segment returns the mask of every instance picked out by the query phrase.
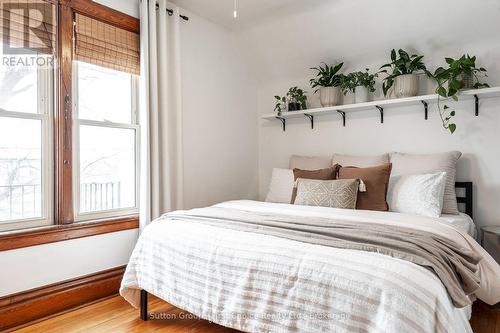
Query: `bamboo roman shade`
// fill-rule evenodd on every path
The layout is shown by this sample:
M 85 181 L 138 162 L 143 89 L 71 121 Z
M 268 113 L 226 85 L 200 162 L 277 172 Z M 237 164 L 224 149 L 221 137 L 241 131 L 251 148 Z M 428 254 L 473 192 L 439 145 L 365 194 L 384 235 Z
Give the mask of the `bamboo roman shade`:
M 81 61 L 104 67 L 139 75 L 140 71 L 140 55 L 139 34 L 125 30 L 103 22 L 80 14 L 76 14 L 75 19 L 75 60 Z
M 23 49 L 45 54 L 51 54 L 55 52 L 56 38 L 56 6 L 51 3 L 43 1 L 9 0 L 0 0 L 0 40 L 3 45 L 4 52 L 22 53 Z

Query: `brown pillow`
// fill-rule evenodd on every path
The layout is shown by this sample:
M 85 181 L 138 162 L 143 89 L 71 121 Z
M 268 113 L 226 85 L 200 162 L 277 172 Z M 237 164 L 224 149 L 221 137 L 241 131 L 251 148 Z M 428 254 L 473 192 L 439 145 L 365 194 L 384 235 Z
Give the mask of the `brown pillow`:
M 339 166 L 336 163 L 334 166 L 329 168 L 316 170 L 308 170 L 296 169 L 298 168 L 293 169 L 294 177 L 294 182 L 299 178 L 309 179 L 324 180 L 335 180 Z M 297 194 L 297 188 L 295 183 L 294 185 L 291 200 L 291 204 L 295 203 L 295 199 Z
M 359 191 L 356 205 L 356 209 L 365 210 L 388 211 L 388 205 L 386 199 L 390 175 L 393 164 L 389 163 L 378 166 L 365 168 L 349 167 L 340 167 L 339 172 L 338 179 L 359 179 L 363 181 L 365 185 L 366 191 L 363 192 Z

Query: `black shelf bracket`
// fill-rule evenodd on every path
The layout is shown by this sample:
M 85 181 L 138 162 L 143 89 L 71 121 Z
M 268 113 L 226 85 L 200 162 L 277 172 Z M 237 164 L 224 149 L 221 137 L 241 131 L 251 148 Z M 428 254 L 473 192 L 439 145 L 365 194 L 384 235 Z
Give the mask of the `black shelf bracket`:
M 478 116 L 479 114 L 479 99 L 477 95 L 475 93 L 474 97 L 475 101 L 475 116 Z
M 380 113 L 381 121 L 382 125 L 384 122 L 384 111 L 383 107 L 376 105 L 378 106 L 374 106 L 379 110 Z
M 311 129 L 314 129 L 314 116 L 306 113 L 304 115 L 308 118 L 309 118 L 311 125 Z
M 428 120 L 428 103 L 425 101 L 423 100 L 421 101 L 424 106 L 425 118 L 425 120 Z
M 283 131 L 286 131 L 286 119 L 282 117 L 277 116 L 276 119 L 280 120 L 282 123 L 282 127 Z
M 346 116 L 345 112 L 340 110 L 336 110 L 338 113 L 342 115 L 343 121 L 343 127 L 347 126 L 346 125 Z

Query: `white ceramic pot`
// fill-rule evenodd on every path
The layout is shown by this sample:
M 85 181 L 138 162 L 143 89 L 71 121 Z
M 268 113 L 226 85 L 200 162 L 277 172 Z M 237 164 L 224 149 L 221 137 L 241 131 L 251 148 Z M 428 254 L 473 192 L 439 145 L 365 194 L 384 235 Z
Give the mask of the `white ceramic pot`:
M 369 101 L 369 91 L 367 87 L 361 86 L 359 86 L 355 88 L 355 103 L 364 103 Z
M 419 76 L 415 74 L 407 74 L 405 75 L 401 75 L 396 77 L 394 83 L 394 93 L 397 98 L 410 97 L 417 96 L 419 89 Z
M 320 102 L 323 107 L 327 107 L 331 106 L 340 105 L 341 103 L 342 97 L 342 93 L 340 87 L 321 87 L 320 90 Z

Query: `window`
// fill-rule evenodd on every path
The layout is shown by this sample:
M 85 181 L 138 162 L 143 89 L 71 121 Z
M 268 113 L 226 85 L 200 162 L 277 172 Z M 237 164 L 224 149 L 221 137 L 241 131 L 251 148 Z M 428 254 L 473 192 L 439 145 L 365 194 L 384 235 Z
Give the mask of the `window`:
M 1 58 L 6 60 L 0 67 L 0 231 L 52 224 L 52 153 L 50 148 L 52 140 L 52 128 L 51 124 L 52 116 L 53 70 L 51 65 L 53 58 L 49 55 L 37 55 L 42 61 L 38 65 L 29 61 L 27 56 L 7 54 L 1 53 Z
M 74 160 L 75 208 L 76 220 L 137 213 L 138 152 L 137 97 L 137 79 L 135 75 L 77 61 L 74 65 L 73 76 L 74 104 L 73 113 L 75 121 L 73 143 Z
M 137 119 L 139 59 L 139 21 L 89 0 L 65 2 L 40 0 L 7 0 L 0 3 L 0 232 L 57 224 L 71 225 L 83 221 L 93 222 L 80 224 L 76 228 L 90 228 L 96 224 L 95 231 L 85 231 L 90 234 L 137 228 L 138 191 L 139 125 Z

